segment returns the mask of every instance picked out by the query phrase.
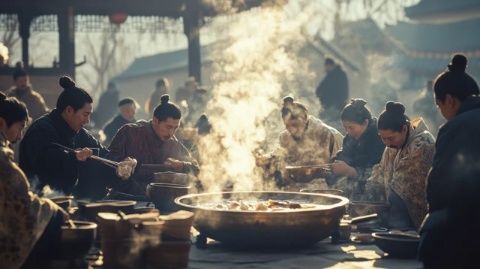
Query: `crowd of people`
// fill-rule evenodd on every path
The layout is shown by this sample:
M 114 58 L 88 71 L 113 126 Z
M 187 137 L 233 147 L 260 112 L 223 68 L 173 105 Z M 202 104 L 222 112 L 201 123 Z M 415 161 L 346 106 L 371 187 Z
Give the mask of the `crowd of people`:
M 477 82 L 466 72 L 467 58 L 457 53 L 452 59 L 447 70 L 438 75 L 432 83 L 432 93 L 440 112 L 447 121 L 439 130 L 436 141 L 421 118 L 410 118 L 403 104 L 396 102 L 386 102 L 384 111 L 376 118 L 370 111 L 365 100 L 357 98 L 348 102 L 348 81 L 340 66 L 328 58 L 326 62 L 328 73 L 316 92 L 328 115 L 320 118 L 310 114 L 307 107 L 290 96 L 284 97 L 280 112 L 285 130 L 279 134 L 278 147 L 269 154 L 255 156 L 259 167 L 263 169 L 266 180 L 273 180 L 279 189 L 298 191 L 302 189 L 339 189 L 352 200 L 382 202 L 390 206 L 380 217 L 383 224 L 390 229 L 418 230 L 422 238 L 418 256 L 427 268 L 450 267 L 468 268 L 480 246 L 480 237 L 474 232 L 480 223 L 479 201 L 480 179 L 480 97 Z M 59 78 L 59 85 L 63 90 L 57 100 L 55 108 L 49 109 L 39 94 L 32 89 L 25 71 L 19 70 L 14 75 L 15 86 L 0 97 L 0 259 L 7 268 L 39 268 L 49 257 L 38 255 L 56 247 L 61 224 L 68 218 L 68 214 L 44 196 L 46 186 L 65 194 L 88 199 L 117 198 L 124 194 L 133 197 L 144 196 L 146 187 L 156 171 L 171 171 L 198 176 L 201 167 L 176 133 L 185 119 L 195 123 L 199 134 L 208 133 L 213 127 L 204 113 L 207 99 L 206 91 L 198 86 L 195 81 L 188 80 L 182 91 L 177 92 L 174 103 L 170 100 L 168 80 L 161 78 L 144 106 L 151 119 L 136 121 L 135 112 L 139 104 L 131 98 L 120 99 L 114 84 L 110 83 L 106 92 L 100 97 L 98 109 L 94 112 L 94 101 L 88 92 L 66 76 Z M 132 174 L 125 175 L 94 159 L 94 155 L 126 165 L 134 163 Z M 105 139 L 100 141 L 86 128 L 91 118 L 103 129 Z M 301 180 L 290 176 L 290 168 L 313 167 Z M 12 147 L 16 143 L 20 143 L 18 164 L 14 161 Z M 344 128 L 345 136 L 327 122 L 337 120 Z M 187 116 L 182 103 L 190 104 Z M 340 80 L 341 86 L 334 86 Z

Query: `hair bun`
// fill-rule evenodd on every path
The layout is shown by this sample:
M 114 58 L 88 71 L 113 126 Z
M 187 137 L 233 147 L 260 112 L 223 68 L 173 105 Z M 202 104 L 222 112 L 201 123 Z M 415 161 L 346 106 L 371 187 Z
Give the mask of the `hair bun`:
M 294 100 L 295 99 L 291 96 L 286 96 L 282 99 L 283 101 L 283 105 L 285 106 L 289 104 L 293 104 Z
M 6 100 L 7 96 L 2 92 L 0 92 L 0 101 L 2 101 Z
M 386 111 L 392 113 L 403 115 L 405 112 L 405 108 L 403 104 L 396 102 L 389 101 L 386 105 Z
M 353 107 L 360 108 L 364 107 L 367 103 L 364 99 L 358 98 L 356 99 L 351 99 L 351 102 L 350 103 Z
M 462 54 L 455 54 L 452 58 L 452 59 L 449 65 L 448 66 L 449 71 L 454 72 L 459 72 L 464 73 L 466 69 L 467 63 L 467 57 Z
M 165 94 L 161 96 L 161 104 L 167 104 L 169 101 L 169 95 L 167 94 Z
M 67 89 L 75 87 L 75 83 L 70 77 L 66 76 L 62 76 L 59 80 L 59 84 L 63 89 Z

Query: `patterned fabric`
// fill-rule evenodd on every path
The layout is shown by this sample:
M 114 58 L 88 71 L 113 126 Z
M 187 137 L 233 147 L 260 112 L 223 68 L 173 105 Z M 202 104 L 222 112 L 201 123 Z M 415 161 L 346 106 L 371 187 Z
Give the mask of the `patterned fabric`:
M 418 228 L 426 214 L 427 210 L 425 190 L 426 190 L 426 177 L 432 164 L 434 152 L 434 139 L 431 133 L 429 133 L 422 119 L 416 122 L 412 121 L 407 141 L 404 147 L 400 149 L 386 148 L 381 159 L 380 163 L 373 167 L 372 176 L 367 180 L 366 189 L 366 194 L 373 200 L 384 200 L 388 193 L 389 188 L 399 195 L 407 208 L 411 219 L 415 226 Z
M 38 197 L 29 191 L 29 184 L 24 174 L 16 164 L 12 160 L 13 154 L 4 138 L 0 135 L 0 267 L 12 269 L 20 267 L 25 261 L 34 245 L 41 235 L 52 217 L 56 212 L 58 207 L 54 203 L 47 199 L 43 199 Z
M 280 146 L 287 151 L 285 158 L 287 165 L 310 165 L 330 163 L 333 158 L 342 145 L 343 137 L 340 132 L 324 123 L 320 120 L 310 115 L 308 121 L 308 126 L 303 138 L 299 141 L 294 139 L 287 130 L 283 131 L 280 135 Z
M 274 165 L 270 166 L 275 170 L 282 171 L 283 176 L 286 174 L 285 165 L 317 165 L 330 163 L 336 153 L 342 147 L 343 136 L 335 129 L 327 125 L 320 120 L 309 115 L 308 126 L 302 140 L 295 140 L 286 129 L 280 135 L 280 146 L 272 155 Z M 288 180 L 284 183 L 290 187 L 289 190 L 298 190 L 302 188 L 323 189 L 328 188 L 324 178 L 318 178 L 306 183 L 298 183 Z

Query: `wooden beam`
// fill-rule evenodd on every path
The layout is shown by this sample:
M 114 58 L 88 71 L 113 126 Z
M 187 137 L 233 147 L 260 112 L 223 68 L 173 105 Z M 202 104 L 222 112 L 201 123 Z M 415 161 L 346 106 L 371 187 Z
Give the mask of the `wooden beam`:
M 18 18 L 19 24 L 19 36 L 21 37 L 22 41 L 22 60 L 25 68 L 29 68 L 29 48 L 30 26 L 33 18 L 34 17 L 27 13 L 21 13 L 23 14 L 19 14 Z
M 74 8 L 70 6 L 71 7 L 65 7 L 64 11 L 57 14 L 58 19 L 59 39 L 59 61 L 60 69 L 64 72 L 69 75 L 73 78 L 75 77 L 75 31 Z
M 200 31 L 202 15 L 201 14 L 199 0 L 188 0 L 187 3 L 185 15 L 183 16 L 184 30 L 188 40 L 188 64 L 189 76 L 193 76 L 199 84 L 201 82 L 201 59 L 200 36 Z

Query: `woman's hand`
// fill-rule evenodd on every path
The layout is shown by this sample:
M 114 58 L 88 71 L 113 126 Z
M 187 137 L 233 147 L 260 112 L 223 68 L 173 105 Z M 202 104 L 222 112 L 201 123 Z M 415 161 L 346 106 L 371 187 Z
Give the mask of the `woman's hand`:
M 351 177 L 357 177 L 358 175 L 356 169 L 350 166 L 346 163 L 343 161 L 337 160 L 331 164 L 331 168 L 333 173 L 337 175 L 341 175 Z

